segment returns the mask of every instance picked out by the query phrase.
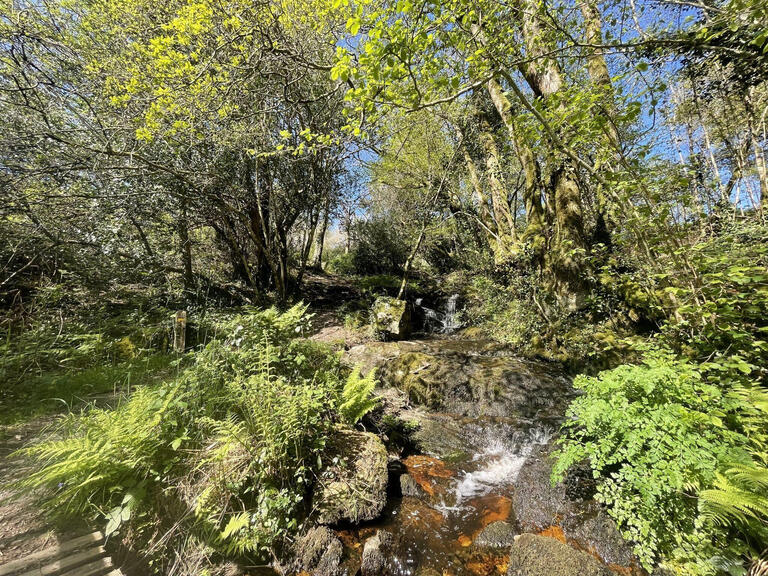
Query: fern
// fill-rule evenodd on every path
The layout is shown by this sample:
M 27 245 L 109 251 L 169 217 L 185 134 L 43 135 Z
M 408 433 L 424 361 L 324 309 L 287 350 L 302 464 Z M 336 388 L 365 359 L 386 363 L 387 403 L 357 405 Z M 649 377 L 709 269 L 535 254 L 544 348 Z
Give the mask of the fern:
M 362 376 L 360 366 L 356 366 L 349 375 L 342 390 L 341 403 L 339 407 L 339 411 L 345 422 L 351 425 L 355 424 L 378 405 L 378 398 L 371 396 L 376 384 L 375 373 L 375 369 L 371 370 L 366 376 Z
M 755 542 L 757 547 L 753 547 L 753 553 L 757 554 L 768 539 L 768 527 L 766 523 L 768 516 L 768 468 L 754 462 L 747 464 L 740 463 L 734 465 L 721 474 L 718 474 L 712 488 L 701 491 L 699 495 L 699 507 L 704 517 L 715 524 L 730 527 L 735 527 L 748 536 L 751 541 Z
M 69 418 L 58 434 L 26 449 L 23 454 L 36 462 L 35 471 L 19 483 L 22 488 L 43 494 L 53 509 L 64 513 L 106 516 L 114 532 L 126 524 L 139 531 L 161 526 L 170 530 L 163 540 L 196 534 L 211 549 L 224 554 L 254 554 L 264 557 L 298 528 L 298 517 L 333 425 L 340 420 L 355 423 L 377 403 L 370 395 L 375 385 L 373 373 L 363 378 L 357 370 L 347 378 L 338 356 L 320 344 L 299 338 L 306 325 L 305 305 L 298 305 L 285 312 L 247 310 L 222 324 L 222 334 L 201 348 L 175 381 L 155 387 L 140 387 L 116 409 L 97 410 Z M 174 502 L 180 498 L 190 506 L 183 515 Z M 141 489 L 147 498 L 135 498 Z

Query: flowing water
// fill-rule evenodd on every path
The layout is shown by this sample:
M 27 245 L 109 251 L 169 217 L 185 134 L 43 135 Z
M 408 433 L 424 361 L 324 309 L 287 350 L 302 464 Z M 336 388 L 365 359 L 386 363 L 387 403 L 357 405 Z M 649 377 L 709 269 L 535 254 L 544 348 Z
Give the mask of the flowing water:
M 422 450 L 403 459 L 401 472 L 408 474 L 418 486 L 417 491 L 391 497 L 382 518 L 370 525 L 346 531 L 341 535 L 355 547 L 378 529 L 385 529 L 395 537 L 388 573 L 396 575 L 488 575 L 505 573 L 508 549 L 502 548 L 496 550 L 475 546 L 476 539 L 487 525 L 499 521 L 514 522 L 512 499 L 519 471 L 534 448 L 550 443 L 555 433 L 570 395 L 569 381 L 548 367 L 509 356 L 487 344 L 452 339 L 402 343 L 401 348 L 424 355 L 421 363 L 430 367 L 418 375 L 427 385 L 440 387 L 446 401 L 426 415 L 422 411 L 413 417 L 421 426 L 418 439 Z M 452 326 L 456 303 L 449 300 L 442 317 L 444 327 Z M 394 474 L 393 483 L 401 481 Z
M 459 294 L 453 294 L 447 299 L 443 308 L 439 311 L 424 305 L 422 298 L 416 299 L 415 303 L 416 309 L 420 312 L 423 317 L 424 328 L 426 332 L 441 334 L 451 334 L 457 330 L 462 326 L 458 319 L 458 307 Z

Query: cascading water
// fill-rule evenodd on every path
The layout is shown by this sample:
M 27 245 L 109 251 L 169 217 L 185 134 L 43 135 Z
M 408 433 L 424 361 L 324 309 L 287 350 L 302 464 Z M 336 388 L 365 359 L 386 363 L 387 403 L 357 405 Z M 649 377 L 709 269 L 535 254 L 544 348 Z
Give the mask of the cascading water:
M 424 317 L 424 323 L 425 331 L 435 333 L 450 334 L 462 327 L 457 317 L 458 315 L 457 307 L 459 296 L 458 294 L 453 294 L 447 299 L 444 310 L 438 311 L 423 305 L 423 299 L 419 298 L 415 302 L 416 307 L 421 311 Z
M 554 433 L 550 428 L 537 428 L 528 432 L 512 430 L 507 426 L 489 426 L 481 428 L 484 438 L 468 467 L 470 469 L 461 472 L 451 490 L 456 506 L 477 497 L 486 495 L 499 488 L 513 484 L 519 471 L 535 446 L 548 444 Z
M 374 527 L 392 533 L 394 540 L 387 572 L 388 576 L 419 576 L 436 572 L 453 576 L 502 575 L 506 549 L 491 550 L 475 545 L 482 532 L 493 522 L 510 528 L 514 520 L 513 495 L 517 488 L 520 473 L 533 454 L 550 443 L 559 424 L 567 399 L 564 389 L 567 384 L 561 376 L 550 373 L 546 367 L 509 356 L 483 343 L 457 339 L 408 341 L 408 353 L 424 354 L 413 369 L 424 385 L 439 388 L 440 406 L 426 413 L 421 409 L 407 409 L 400 415 L 406 422 L 414 417 L 420 431 L 415 438 L 421 452 L 402 458 L 402 471 L 409 477 L 396 479 L 403 493 L 390 499 L 382 517 Z M 460 326 L 457 316 L 459 295 L 452 295 L 439 312 L 419 305 L 432 332 L 451 332 Z M 371 533 L 364 528 L 355 536 L 364 539 Z
M 451 333 L 461 327 L 461 323 L 457 320 L 457 306 L 459 295 L 457 294 L 453 294 L 449 298 L 446 304 L 446 308 L 443 319 L 443 333 Z

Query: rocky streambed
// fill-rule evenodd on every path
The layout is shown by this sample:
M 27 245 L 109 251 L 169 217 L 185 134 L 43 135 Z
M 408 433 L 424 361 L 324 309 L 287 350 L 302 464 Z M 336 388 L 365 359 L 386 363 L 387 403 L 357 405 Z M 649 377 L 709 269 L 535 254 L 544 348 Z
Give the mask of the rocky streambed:
M 502 347 L 491 342 L 456 339 L 364 343 L 346 352 L 347 364 L 379 369 L 381 406 L 365 423 L 368 432 L 352 433 L 338 453 L 355 452 L 346 467 L 331 467 L 313 502 L 318 525 L 296 543 L 296 561 L 290 570 L 318 575 L 443 575 L 586 576 L 601 574 L 643 574 L 613 523 L 592 499 L 593 489 L 588 471 L 576 471 L 563 483 L 552 487 L 550 480 L 552 446 L 573 392 L 568 378 L 554 367 L 513 357 Z

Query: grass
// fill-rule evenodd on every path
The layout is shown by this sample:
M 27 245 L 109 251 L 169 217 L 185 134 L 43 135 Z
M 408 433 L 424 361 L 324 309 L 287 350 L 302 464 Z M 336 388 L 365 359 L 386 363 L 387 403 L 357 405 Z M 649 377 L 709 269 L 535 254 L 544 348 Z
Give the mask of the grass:
M 30 375 L 20 380 L 8 380 L 0 385 L 0 427 L 12 427 L 34 418 L 60 413 L 95 396 L 117 392 L 125 392 L 134 387 L 162 381 L 176 372 L 175 356 L 166 354 L 155 354 L 117 363 L 106 363 L 83 368 L 56 369 Z

